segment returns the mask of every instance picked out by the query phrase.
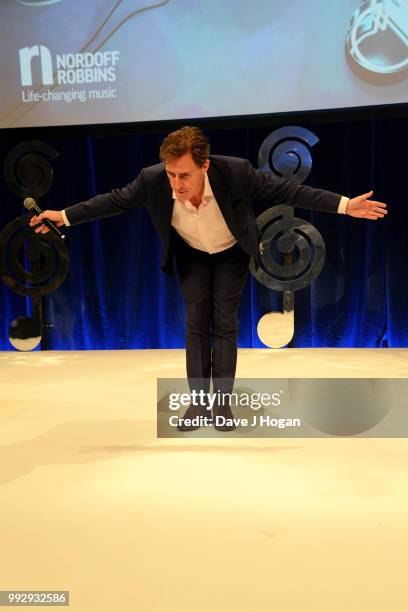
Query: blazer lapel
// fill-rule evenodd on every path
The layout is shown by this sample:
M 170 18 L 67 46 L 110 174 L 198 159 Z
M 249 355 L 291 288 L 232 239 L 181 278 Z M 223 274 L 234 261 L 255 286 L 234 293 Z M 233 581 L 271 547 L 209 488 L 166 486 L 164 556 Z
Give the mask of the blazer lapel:
M 230 190 L 225 182 L 224 182 L 222 174 L 215 164 L 211 161 L 207 174 L 214 195 L 218 205 L 231 232 L 235 225 L 232 212 L 231 195 Z
M 212 190 L 218 205 L 231 232 L 233 233 L 235 229 L 235 224 L 233 215 L 230 190 L 223 178 L 222 174 L 217 166 L 216 161 L 211 161 L 207 174 Z M 172 190 L 167 176 L 164 176 L 160 187 L 157 192 L 156 206 L 157 216 L 160 220 L 160 224 L 162 228 L 162 235 L 168 237 L 170 229 L 174 203 L 172 196 Z
M 157 193 L 156 209 L 158 213 L 158 217 L 162 223 L 163 235 L 169 235 L 174 204 L 172 196 L 172 190 L 167 176 L 165 176 L 160 189 Z

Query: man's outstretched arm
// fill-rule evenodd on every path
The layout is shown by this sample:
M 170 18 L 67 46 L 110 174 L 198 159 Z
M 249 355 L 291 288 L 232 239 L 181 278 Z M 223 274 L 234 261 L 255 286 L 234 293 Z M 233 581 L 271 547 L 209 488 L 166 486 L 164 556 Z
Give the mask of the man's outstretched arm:
M 251 198 L 265 201 L 272 205 L 282 203 L 291 205 L 295 207 L 318 210 L 325 212 L 343 213 L 356 218 L 362 218 L 370 220 L 376 220 L 384 217 L 387 213 L 387 204 L 368 199 L 373 195 L 372 191 L 352 198 L 348 198 L 339 194 L 325 190 L 314 188 L 270 174 L 266 174 L 258 169 L 254 169 L 248 161 L 246 167 L 246 186 Z
M 126 213 L 132 208 L 139 206 L 144 206 L 146 202 L 146 196 L 145 192 L 143 170 L 142 170 L 136 179 L 121 189 L 113 189 L 110 193 L 98 195 L 88 200 L 69 207 L 62 211 L 52 210 L 47 210 L 40 214 L 31 218 L 30 222 L 30 226 L 37 226 L 34 232 L 46 234 L 49 230 L 41 221 L 46 218 L 55 223 L 57 227 L 64 225 L 75 225 L 89 221 Z

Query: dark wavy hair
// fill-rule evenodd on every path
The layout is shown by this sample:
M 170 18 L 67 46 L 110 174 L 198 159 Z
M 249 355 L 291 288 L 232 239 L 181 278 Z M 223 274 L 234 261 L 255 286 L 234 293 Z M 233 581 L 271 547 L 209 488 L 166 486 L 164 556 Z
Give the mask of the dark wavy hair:
M 190 153 L 196 165 L 202 167 L 210 155 L 210 145 L 207 138 L 200 128 L 192 126 L 185 126 L 172 132 L 164 139 L 160 149 L 160 159 L 165 163 L 171 160 L 179 158 L 188 153 Z

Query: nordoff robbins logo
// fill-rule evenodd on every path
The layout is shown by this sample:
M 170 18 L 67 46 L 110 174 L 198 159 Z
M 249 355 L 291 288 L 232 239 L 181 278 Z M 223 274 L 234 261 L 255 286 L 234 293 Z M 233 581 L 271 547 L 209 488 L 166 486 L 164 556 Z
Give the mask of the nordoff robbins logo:
M 33 84 L 33 66 L 39 61 L 42 85 L 65 84 L 69 85 L 89 83 L 112 82 L 116 80 L 116 69 L 119 59 L 119 51 L 107 51 L 92 53 L 79 53 L 57 54 L 54 59 L 49 49 L 43 45 L 33 45 L 19 50 L 21 85 L 30 88 Z
M 30 48 L 28 47 L 19 50 L 20 61 L 21 81 L 22 86 L 32 86 L 33 82 L 32 77 L 32 61 L 34 57 L 39 57 L 41 66 L 42 80 L 43 85 L 53 85 L 53 67 L 51 54 L 48 47 L 36 45 Z

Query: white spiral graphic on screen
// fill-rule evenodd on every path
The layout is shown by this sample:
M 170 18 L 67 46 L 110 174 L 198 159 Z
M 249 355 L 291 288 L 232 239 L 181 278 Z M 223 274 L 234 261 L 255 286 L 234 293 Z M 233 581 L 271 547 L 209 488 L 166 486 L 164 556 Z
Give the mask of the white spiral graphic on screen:
M 349 53 L 358 64 L 369 71 L 384 74 L 396 73 L 408 68 L 408 0 L 364 0 L 361 5 L 354 13 L 349 23 L 346 41 Z

